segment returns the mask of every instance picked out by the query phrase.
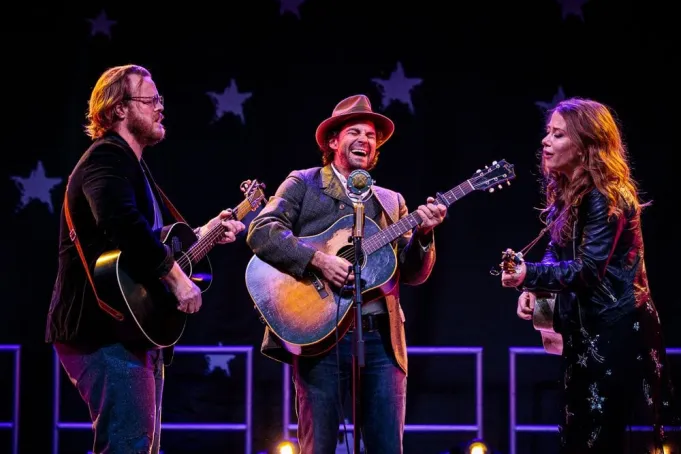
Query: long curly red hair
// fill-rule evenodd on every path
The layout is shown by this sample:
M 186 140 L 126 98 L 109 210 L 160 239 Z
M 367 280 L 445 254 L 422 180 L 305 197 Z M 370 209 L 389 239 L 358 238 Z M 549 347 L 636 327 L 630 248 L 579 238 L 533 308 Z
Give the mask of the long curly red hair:
M 577 98 L 572 98 L 561 102 L 548 112 L 548 120 L 554 112 L 558 112 L 566 121 L 566 134 L 581 152 L 581 162 L 572 179 L 568 179 L 564 174 L 548 171 L 542 158 L 541 169 L 544 181 L 545 206 L 542 210 L 542 218 L 546 221 L 553 219 L 569 207 L 567 211 L 549 229 L 552 241 L 557 244 L 564 245 L 572 238 L 572 227 L 577 217 L 577 211 L 583 197 L 595 187 L 609 200 L 609 215 L 618 217 L 623 215 L 625 210 L 632 209 L 638 214 L 647 203 L 642 203 L 639 198 L 637 182 L 632 177 L 628 156 L 618 124 L 608 107 L 594 100 Z

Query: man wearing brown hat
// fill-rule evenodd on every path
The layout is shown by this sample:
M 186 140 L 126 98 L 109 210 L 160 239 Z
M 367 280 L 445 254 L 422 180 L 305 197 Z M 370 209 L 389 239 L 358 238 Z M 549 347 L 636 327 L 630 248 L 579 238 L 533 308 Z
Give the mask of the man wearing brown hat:
M 305 240 L 328 230 L 341 218 L 353 214 L 353 202 L 348 193 L 348 176 L 355 170 L 372 170 L 377 163 L 380 147 L 393 135 L 394 125 L 390 119 L 372 110 L 369 99 L 362 94 L 345 98 L 336 106 L 331 116 L 320 124 L 316 132 L 316 141 L 322 153 L 323 166 L 291 172 L 262 211 L 250 224 L 247 242 L 259 259 L 297 279 L 304 279 L 312 273 L 324 279 L 337 290 L 344 285 L 353 285 L 352 263 L 339 255 L 324 252 Z M 405 414 L 407 362 L 403 312 L 399 300 L 399 285 L 395 285 L 390 293 L 374 299 L 363 298 L 362 322 L 365 358 L 361 382 L 363 400 L 361 404 L 362 437 L 368 453 L 401 454 Z M 351 325 L 336 344 L 334 335 L 331 349 L 309 356 L 292 348 L 267 324 L 261 352 L 266 356 L 293 365 L 293 378 L 297 392 L 298 438 L 302 454 L 333 454 L 336 450 L 342 403 L 351 390 L 353 342 Z M 420 285 L 427 279 L 435 263 L 434 229 L 444 218 L 447 208 L 429 197 L 427 203 L 418 207 L 417 212 L 422 222 L 393 241 L 397 259 L 396 275 L 402 283 Z M 373 185 L 369 196 L 363 202 L 366 217 L 374 221 L 382 231 L 408 214 L 404 198 L 399 193 Z M 352 318 L 354 313 L 349 310 L 347 317 Z

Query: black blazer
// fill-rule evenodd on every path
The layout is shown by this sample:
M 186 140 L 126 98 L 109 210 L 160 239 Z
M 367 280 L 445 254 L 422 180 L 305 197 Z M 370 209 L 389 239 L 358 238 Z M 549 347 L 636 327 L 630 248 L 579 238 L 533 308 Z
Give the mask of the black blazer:
M 574 239 L 565 246 L 559 246 L 550 241 L 542 262 L 527 264 L 527 274 L 522 287 L 530 291 L 545 291 L 557 293 L 555 320 L 557 329 L 564 333 L 580 329 L 580 311 L 582 323 L 588 327 L 599 327 L 613 323 L 633 311 L 644 306 L 653 314 L 654 310 L 646 273 L 640 216 L 631 208 L 626 209 L 624 215 L 617 218 L 608 215 L 608 200 L 596 189 L 592 189 L 584 198 L 579 208 L 578 220 L 573 227 Z
M 161 243 L 159 232 L 152 230 L 154 219 L 154 207 L 144 176 L 146 171 L 156 198 L 162 210 L 164 225 L 175 221 L 159 195 L 143 161 L 139 161 L 133 151 L 124 139 L 115 133 L 110 133 L 95 141 L 83 155 L 72 172 L 67 190 L 70 211 L 72 220 L 91 271 L 99 255 L 110 249 L 119 249 L 131 258 L 130 263 L 135 263 L 141 272 L 153 274 L 160 277 L 168 273 L 174 261 L 170 248 Z M 62 205 L 60 221 L 58 270 L 48 314 L 45 338 L 46 342 L 67 342 L 89 347 L 95 347 L 117 341 L 113 327 L 117 322 L 100 309 L 91 287 L 74 243 L 70 240 L 68 227 Z

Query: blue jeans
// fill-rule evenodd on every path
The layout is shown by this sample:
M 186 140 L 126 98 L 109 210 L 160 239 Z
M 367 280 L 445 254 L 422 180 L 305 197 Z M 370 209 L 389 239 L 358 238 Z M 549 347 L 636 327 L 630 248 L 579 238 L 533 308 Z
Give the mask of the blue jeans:
M 79 348 L 55 342 L 54 348 L 66 373 L 87 405 L 93 425 L 94 437 L 93 453 L 98 454 L 158 454 L 160 446 L 161 424 L 161 407 L 164 377 L 164 367 L 161 350 L 146 350 L 132 351 L 119 344 L 114 344 L 94 349 Z
M 298 419 L 298 438 L 301 454 L 334 454 L 338 445 L 341 403 L 351 396 L 352 370 L 353 333 L 349 332 L 337 345 L 340 356 L 340 369 L 337 368 L 336 347 L 320 357 L 294 357 L 293 380 L 296 391 L 296 408 Z M 370 454 L 401 454 L 406 406 L 406 376 L 396 363 L 390 344 L 390 333 L 386 330 L 364 332 L 365 362 L 361 377 L 361 416 L 363 425 L 361 433 L 366 452 Z M 341 396 L 339 401 L 339 371 Z M 351 415 L 346 414 L 349 420 Z

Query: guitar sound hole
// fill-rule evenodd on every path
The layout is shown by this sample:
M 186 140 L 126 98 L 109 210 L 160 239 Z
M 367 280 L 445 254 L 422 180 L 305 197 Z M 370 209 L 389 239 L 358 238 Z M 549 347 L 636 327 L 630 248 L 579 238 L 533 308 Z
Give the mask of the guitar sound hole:
M 354 248 L 351 244 L 350 246 L 344 246 L 338 251 L 336 255 L 346 259 L 354 266 L 355 254 Z M 360 267 L 363 268 L 365 267 L 367 259 L 366 255 L 363 252 L 360 257 Z

